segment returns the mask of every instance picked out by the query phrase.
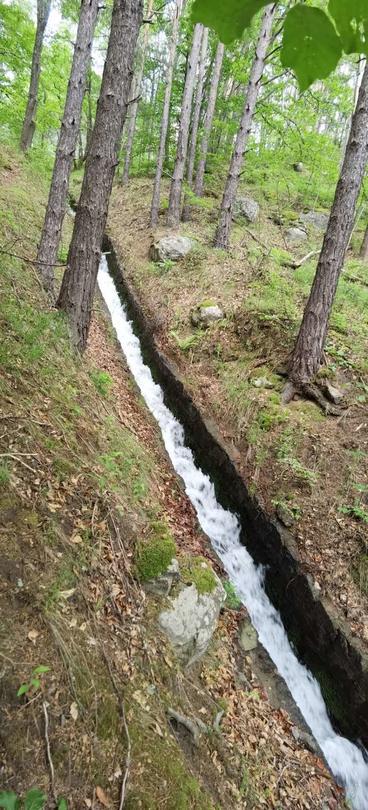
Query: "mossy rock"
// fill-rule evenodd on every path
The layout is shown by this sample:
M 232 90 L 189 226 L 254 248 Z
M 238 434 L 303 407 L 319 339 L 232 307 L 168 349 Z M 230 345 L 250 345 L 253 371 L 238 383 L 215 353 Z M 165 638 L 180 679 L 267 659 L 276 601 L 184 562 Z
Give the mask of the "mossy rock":
M 145 581 L 156 578 L 165 572 L 169 566 L 176 553 L 176 548 L 175 543 L 165 523 L 161 522 L 157 522 L 152 526 L 154 534 L 148 541 L 140 543 L 138 547 L 135 560 L 135 564 L 138 577 L 141 581 Z
M 214 590 L 217 584 L 215 575 L 207 560 L 204 557 L 198 556 L 187 555 L 180 563 L 180 571 L 182 579 L 188 584 L 194 584 L 199 594 L 212 593 Z

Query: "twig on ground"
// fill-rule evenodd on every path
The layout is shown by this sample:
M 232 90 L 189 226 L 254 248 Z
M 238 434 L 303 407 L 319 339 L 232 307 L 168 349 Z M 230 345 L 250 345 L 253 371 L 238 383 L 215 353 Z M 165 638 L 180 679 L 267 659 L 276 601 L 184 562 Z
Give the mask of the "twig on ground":
M 125 770 L 121 786 L 119 806 L 119 810 L 122 810 L 124 804 L 126 792 L 126 788 L 129 776 L 131 764 L 131 740 L 126 719 L 124 702 L 121 695 L 109 660 L 102 643 L 101 644 L 101 650 L 108 669 L 111 681 L 118 701 L 122 719 L 127 742 L 127 753 L 125 763 Z
M 36 470 L 29 465 L 21 459 L 16 455 L 11 453 L 2 453 L 1 452 L 0 457 L 6 457 L 10 458 L 14 460 L 29 470 L 34 474 L 36 474 Z
M 53 797 L 56 802 L 55 785 L 55 774 L 53 762 L 51 754 L 50 744 L 49 737 L 49 721 L 47 709 L 47 705 L 45 701 L 43 701 L 43 709 L 45 725 L 44 731 L 46 747 L 47 759 L 49 767 L 50 773 L 50 778 L 51 790 Z

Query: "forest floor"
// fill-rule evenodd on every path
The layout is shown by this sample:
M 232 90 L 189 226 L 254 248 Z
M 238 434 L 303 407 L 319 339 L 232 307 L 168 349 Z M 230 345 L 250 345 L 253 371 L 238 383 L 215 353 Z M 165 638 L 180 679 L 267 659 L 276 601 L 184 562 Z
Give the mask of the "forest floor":
M 3 251 L 0 284 L 0 615 L 0 788 L 22 795 L 32 786 L 45 792 L 51 809 L 65 796 L 71 809 L 118 807 L 126 789 L 124 807 L 171 810 L 206 809 L 225 807 L 283 810 L 335 810 L 346 805 L 322 760 L 294 739 L 295 721 L 277 702 L 271 703 L 249 656 L 241 651 L 238 638 L 245 611 L 225 606 L 211 647 L 202 664 L 183 672 L 156 624 L 161 598 L 146 595 L 136 576 L 135 559 L 141 543 L 149 543 L 163 524 L 175 540 L 179 562 L 186 554 L 210 556 L 208 545 L 166 456 L 158 432 L 133 383 L 98 295 L 89 344 L 84 362 L 72 355 L 65 318 L 47 305 L 33 265 L 13 255 L 34 257 L 46 200 L 46 182 L 25 162 L 2 148 L 0 166 L 0 243 Z M 166 720 L 168 706 L 191 718 L 199 716 L 209 729 L 195 748 L 187 734 L 173 731 Z M 219 732 L 212 728 L 219 711 L 224 711 Z
M 110 208 L 109 227 L 120 252 L 127 276 L 135 287 L 152 324 L 158 345 L 177 365 L 190 392 L 205 413 L 217 422 L 251 491 L 269 514 L 277 516 L 291 527 L 304 568 L 311 575 L 322 596 L 332 600 L 343 623 L 366 646 L 368 640 L 368 267 L 355 258 L 363 232 L 358 228 L 354 234 L 333 311 L 320 381 L 327 380 L 345 393 L 341 416 L 326 416 L 315 403 L 299 398 L 286 407 L 281 404 L 286 368 L 316 266 L 316 254 L 296 269 L 286 265 L 321 247 L 323 232 L 308 227 L 308 239 L 292 249 L 286 244 L 286 228 L 297 225 L 301 213 L 312 208 L 306 202 L 307 179 L 297 179 L 304 189 L 289 197 L 296 175 L 290 166 L 285 195 L 247 185 L 240 190 L 258 200 L 261 214 L 255 225 L 233 224 L 230 252 L 213 249 L 212 244 L 220 199 L 215 187 L 199 207 L 193 206 L 191 221 L 181 224 L 179 232 L 197 240 L 197 249 L 180 262 L 152 263 L 148 254 L 153 241 L 170 232 L 165 226 L 166 198 L 156 233 L 149 228 L 149 208 L 153 182 L 149 179 L 132 179 L 127 187 L 115 186 Z M 205 330 L 191 325 L 191 315 L 199 305 L 219 304 L 226 317 Z

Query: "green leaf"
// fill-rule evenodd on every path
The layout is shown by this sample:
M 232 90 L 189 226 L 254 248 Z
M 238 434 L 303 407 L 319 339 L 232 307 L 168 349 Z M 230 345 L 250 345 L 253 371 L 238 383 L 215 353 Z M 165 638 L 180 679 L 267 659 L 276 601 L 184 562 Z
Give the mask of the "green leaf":
M 35 675 L 42 674 L 46 673 L 50 671 L 50 666 L 40 665 L 33 670 L 33 674 Z
M 18 697 L 23 695 L 27 693 L 28 692 L 30 688 L 30 684 L 28 683 L 23 683 L 19 688 L 17 692 L 17 695 Z
M 30 685 L 34 686 L 36 690 L 37 689 L 40 687 L 40 683 L 41 683 L 39 679 L 37 679 L 33 678 L 30 683 Z
M 332 23 L 324 12 L 320 9 L 299 4 L 288 12 L 284 26 L 283 43 L 281 54 L 281 61 L 284 67 L 289 67 L 295 72 L 301 92 L 305 90 L 317 79 L 325 78 L 334 70 L 342 54 L 342 48 L 341 43 Z
M 61 798 L 58 800 L 57 809 L 58 810 L 68 810 L 68 806 L 67 801 L 65 798 Z
M 13 791 L 6 792 L 8 791 L 0 791 L 0 808 L 5 808 L 5 810 L 16 810 L 19 803 L 17 795 Z
M 192 12 L 192 18 L 195 23 L 200 22 L 216 31 L 221 41 L 225 44 L 229 44 L 236 39 L 241 37 L 245 28 L 248 27 L 254 15 L 262 8 L 269 4 L 269 0 L 227 0 L 227 3 L 222 0 L 195 0 Z
M 24 802 L 24 806 L 25 810 L 43 810 L 47 797 L 42 791 L 36 788 L 33 788 L 28 791 L 25 797 Z
M 364 53 L 368 56 L 368 5 L 367 0 L 329 0 L 328 10 L 334 20 L 342 41 L 343 48 L 346 53 Z

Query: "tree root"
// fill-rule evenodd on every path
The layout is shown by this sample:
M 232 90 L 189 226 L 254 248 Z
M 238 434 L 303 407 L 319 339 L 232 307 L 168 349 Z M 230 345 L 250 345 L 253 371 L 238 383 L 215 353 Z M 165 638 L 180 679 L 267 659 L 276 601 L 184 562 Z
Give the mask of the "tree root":
M 177 724 L 185 727 L 192 735 L 194 744 L 197 746 L 199 745 L 199 740 L 201 732 L 208 731 L 207 726 L 203 723 L 198 720 L 193 720 L 185 716 L 180 714 L 173 709 L 168 707 L 167 712 L 170 724 L 173 726 L 172 720 Z
M 317 384 L 313 383 L 299 383 L 298 385 L 291 381 L 288 381 L 283 392 L 281 402 L 285 405 L 292 401 L 296 395 L 308 399 L 317 403 L 326 415 L 336 416 L 340 416 L 342 412 L 341 408 L 331 403 L 323 393 Z

